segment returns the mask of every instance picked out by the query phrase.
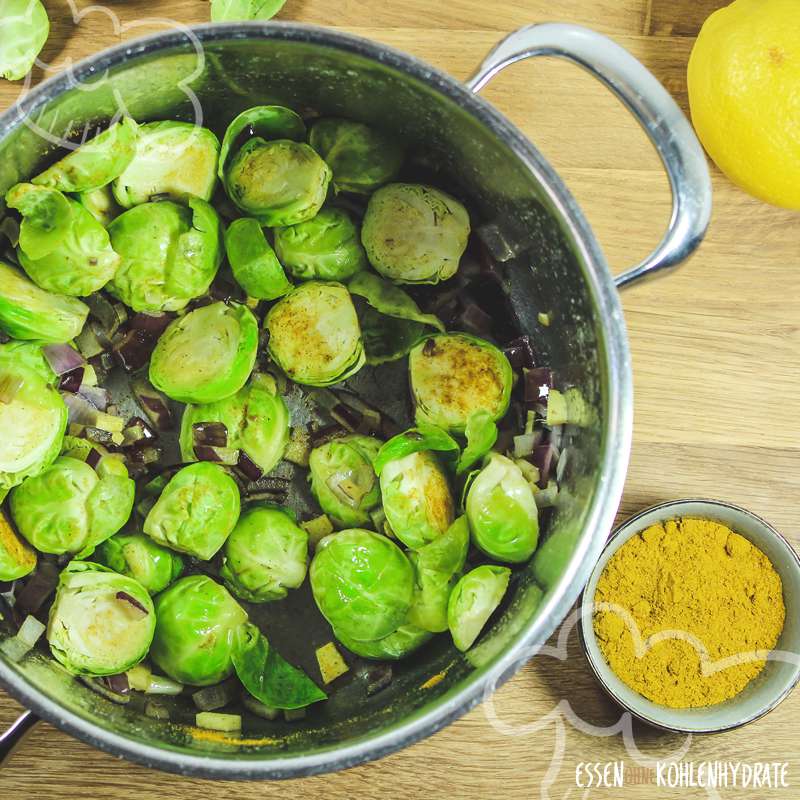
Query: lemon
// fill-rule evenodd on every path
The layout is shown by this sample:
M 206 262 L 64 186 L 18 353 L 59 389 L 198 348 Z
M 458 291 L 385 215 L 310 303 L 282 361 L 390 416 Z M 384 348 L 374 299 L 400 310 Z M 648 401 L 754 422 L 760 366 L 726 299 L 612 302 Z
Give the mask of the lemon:
M 713 13 L 704 23 L 689 60 L 688 85 L 692 119 L 698 135 L 710 156 L 731 180 L 760 199 L 787 208 L 800 209 L 800 0 L 736 0 L 732 4 Z

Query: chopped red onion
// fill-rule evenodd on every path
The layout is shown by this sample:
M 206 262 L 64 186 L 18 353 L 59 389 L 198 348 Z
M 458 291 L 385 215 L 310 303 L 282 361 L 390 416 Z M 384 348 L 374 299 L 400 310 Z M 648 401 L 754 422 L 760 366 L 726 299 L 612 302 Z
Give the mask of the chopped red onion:
M 192 424 L 192 435 L 194 446 L 208 446 L 225 448 L 228 444 L 228 433 L 226 425 L 221 422 L 201 422 Z
M 238 449 L 208 445 L 196 445 L 194 448 L 194 454 L 199 461 L 206 461 L 233 466 L 237 464 L 239 459 L 240 453 Z
M 132 328 L 125 335 L 122 340 L 114 345 L 114 355 L 118 363 L 128 372 L 133 372 L 145 366 L 149 361 L 156 343 L 157 337 L 149 332 L 141 329 Z
M 131 447 L 126 452 L 126 457 L 130 462 L 142 464 L 152 464 L 157 462 L 161 459 L 163 452 L 161 448 L 152 446 L 147 446 L 143 447 Z
M 348 435 L 348 430 L 337 424 L 331 424 L 317 429 L 312 432 L 310 443 L 312 449 L 320 446 L 335 439 Z
M 553 385 L 553 372 L 548 368 L 523 368 L 524 384 L 524 398 L 527 403 L 540 403 L 546 405 L 549 392 Z
M 57 376 L 62 376 L 84 366 L 84 359 L 80 352 L 66 344 L 50 344 L 44 346 L 42 349 L 43 354 L 48 363 Z
M 58 386 L 59 390 L 71 393 L 77 393 L 79 390 L 83 380 L 84 374 L 84 367 L 82 366 L 61 376 Z
M 521 336 L 510 341 L 503 347 L 503 351 L 511 364 L 512 368 L 516 371 L 520 371 L 524 368 L 533 368 L 536 361 L 530 337 L 526 336 Z
M 107 411 L 110 403 L 110 396 L 107 390 L 101 387 L 88 385 L 83 383 L 78 390 L 78 394 L 85 399 L 92 405 L 100 411 Z
M 26 614 L 36 614 L 54 592 L 59 580 L 59 568 L 55 561 L 40 559 L 36 570 L 17 594 L 15 608 Z
M 123 601 L 139 612 L 138 616 L 142 617 L 148 615 L 148 609 L 135 598 L 131 595 L 123 591 L 118 591 L 115 596 L 117 600 Z
M 137 330 L 141 330 L 154 335 L 159 336 L 177 316 L 173 313 L 163 312 L 155 313 L 139 312 L 130 319 L 129 328 Z
M 359 412 L 342 403 L 338 403 L 334 408 L 329 411 L 332 418 L 353 433 L 362 425 L 363 415 Z
M 166 397 L 152 386 L 145 378 L 141 377 L 132 382 L 132 390 L 139 404 L 156 429 L 162 432 L 174 429 L 174 421 Z
M 463 309 L 456 318 L 454 322 L 456 328 L 472 333 L 479 336 L 486 337 L 490 335 L 492 330 L 492 317 L 482 309 L 475 303 L 470 302 L 465 304 Z
M 126 704 L 130 702 L 131 697 L 130 693 L 125 694 L 121 694 L 110 689 L 102 679 L 79 676 L 79 680 L 96 693 L 117 704 Z
M 113 433 L 120 433 L 124 425 L 123 420 L 115 415 L 103 412 L 98 409 L 80 394 L 62 393 L 61 395 L 68 409 L 70 423 L 98 428 Z
M 146 422 L 139 417 L 132 417 L 122 432 L 124 439 L 123 446 L 132 446 L 145 441 L 151 441 L 157 438 L 157 434 L 153 430 Z
M 104 329 L 112 336 L 119 326 L 120 322 L 113 303 L 101 292 L 95 292 L 85 298 L 85 303 L 88 305 L 91 316 L 100 322 Z
M 251 481 L 257 481 L 262 477 L 263 473 L 261 469 L 247 454 L 244 450 L 240 450 L 237 464 L 237 468 L 241 471 L 246 478 Z
M 126 673 L 114 674 L 116 675 L 105 676 L 102 680 L 110 691 L 123 695 L 130 693 L 130 687 Z
M 96 468 L 100 461 L 103 456 L 101 452 L 95 448 L 91 448 L 88 453 L 86 458 L 86 462 L 91 468 Z
M 549 443 L 535 447 L 530 460 L 539 469 L 540 475 L 539 485 L 543 490 L 547 485 L 553 468 L 554 468 L 557 455 L 555 448 Z

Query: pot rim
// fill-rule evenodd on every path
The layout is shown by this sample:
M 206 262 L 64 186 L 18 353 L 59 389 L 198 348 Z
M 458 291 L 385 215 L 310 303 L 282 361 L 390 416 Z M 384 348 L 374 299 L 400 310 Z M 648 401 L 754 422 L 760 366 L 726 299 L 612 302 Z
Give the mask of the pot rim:
M 21 674 L 0 660 L 0 682 L 19 702 L 66 732 L 95 747 L 145 765 L 180 774 L 209 778 L 256 779 L 301 777 L 343 769 L 388 755 L 440 730 L 477 705 L 523 666 L 561 623 L 580 594 L 604 546 L 622 494 L 631 445 L 633 401 L 630 356 L 620 301 L 604 256 L 582 212 L 560 178 L 535 147 L 503 114 L 453 77 L 417 58 L 362 37 L 312 25 L 282 22 L 210 23 L 186 27 L 201 43 L 262 38 L 312 44 L 353 53 L 410 76 L 461 106 L 504 142 L 537 179 L 554 211 L 559 215 L 582 265 L 586 286 L 599 317 L 602 334 L 600 354 L 605 363 L 605 420 L 599 481 L 584 523 L 582 536 L 566 570 L 556 585 L 546 594 L 533 625 L 489 667 L 475 670 L 460 689 L 448 692 L 377 736 L 366 735 L 352 743 L 330 745 L 311 755 L 263 759 L 190 754 L 153 745 L 105 730 L 68 710 L 28 684 Z M 0 117 L 0 142 L 27 117 L 79 82 L 143 56 L 187 44 L 186 32 L 175 31 L 151 35 L 104 50 L 79 62 L 71 70 L 43 82 Z

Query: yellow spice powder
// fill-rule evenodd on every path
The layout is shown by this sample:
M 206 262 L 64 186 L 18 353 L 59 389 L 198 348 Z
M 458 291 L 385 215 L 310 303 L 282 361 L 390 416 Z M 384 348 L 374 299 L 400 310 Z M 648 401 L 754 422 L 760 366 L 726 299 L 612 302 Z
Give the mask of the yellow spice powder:
M 738 694 L 763 668 L 768 651 L 775 647 L 783 627 L 785 616 L 781 579 L 766 556 L 746 539 L 720 523 L 705 519 L 685 518 L 651 526 L 625 543 L 610 559 L 597 584 L 595 603 L 621 607 L 621 611 L 595 606 L 594 627 L 600 649 L 615 673 L 629 686 L 655 703 L 675 708 L 702 707 L 717 704 Z M 707 652 L 707 658 L 696 648 L 698 642 Z M 641 638 L 637 640 L 631 622 L 638 628 Z

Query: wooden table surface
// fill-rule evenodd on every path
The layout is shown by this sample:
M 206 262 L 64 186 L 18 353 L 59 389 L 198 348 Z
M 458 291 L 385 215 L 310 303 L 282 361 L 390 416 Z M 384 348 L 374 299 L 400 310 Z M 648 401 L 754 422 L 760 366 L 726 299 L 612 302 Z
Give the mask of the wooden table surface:
M 623 299 L 633 354 L 635 383 L 634 446 L 621 515 L 670 498 L 703 495 L 738 502 L 770 520 L 796 544 L 800 544 L 800 370 L 800 217 L 748 198 L 712 167 L 715 209 L 708 237 L 695 257 L 671 277 L 625 291 Z M 690 760 L 750 760 L 787 762 L 792 789 L 775 792 L 776 796 L 800 797 L 800 692 L 760 722 L 736 732 L 691 740 L 627 724 L 595 684 L 571 635 L 566 661 L 538 656 L 496 695 L 493 708 L 480 707 L 434 737 L 381 761 L 341 773 L 282 784 L 222 784 L 171 777 L 102 754 L 47 725 L 39 726 L 0 774 L 0 798 L 186 798 L 235 796 L 241 800 L 290 794 L 293 798 L 484 798 L 501 794 L 504 798 L 663 797 L 670 792 L 648 784 L 585 792 L 574 785 L 578 762 L 624 760 L 627 770 L 687 746 Z M 537 144 L 564 178 L 588 216 L 613 268 L 618 271 L 643 258 L 659 240 L 669 215 L 669 186 L 645 137 L 620 104 L 589 77 L 567 63 L 539 60 L 507 70 L 484 94 Z M 583 23 L 614 37 L 647 65 L 687 109 L 685 66 L 700 23 L 725 0 L 394 0 L 289 0 L 279 18 L 339 27 L 410 52 L 463 79 L 504 33 L 537 20 Z M 56 66 L 164 25 L 125 26 L 143 18 L 168 17 L 184 24 L 206 21 L 209 4 L 203 0 L 113 0 L 105 13 L 80 14 L 90 0 L 44 0 L 52 19 L 52 35 L 41 57 Z M 0 691 L 0 727 L 10 723 L 21 707 Z M 0 111 L 19 97 L 22 86 L 0 81 Z M 764 792 L 721 790 L 720 797 L 761 797 Z M 704 789 L 687 789 L 680 797 L 705 797 Z M 488 721 L 491 710 L 503 731 Z

